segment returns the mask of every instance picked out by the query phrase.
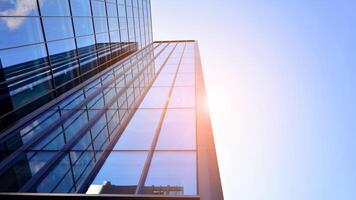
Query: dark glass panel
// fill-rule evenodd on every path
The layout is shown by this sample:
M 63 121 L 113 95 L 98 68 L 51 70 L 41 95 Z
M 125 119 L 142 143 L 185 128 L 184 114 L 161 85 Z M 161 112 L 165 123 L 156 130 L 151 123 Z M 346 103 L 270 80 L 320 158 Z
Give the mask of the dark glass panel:
M 145 187 L 151 187 L 151 189 L 147 188 L 144 192 L 148 194 L 180 195 L 196 195 L 197 193 L 196 156 L 196 152 L 155 152 L 153 158 L 147 177 L 145 184 Z M 165 190 L 163 191 L 162 187 L 165 187 Z
M 66 121 L 64 124 L 65 130 L 65 135 L 67 142 L 71 140 L 78 132 L 88 121 L 87 115 L 86 111 L 78 111 L 67 120 Z
M 147 152 L 112 152 L 108 157 L 97 175 L 88 191 L 88 192 L 92 191 L 96 187 L 93 185 L 102 185 L 106 181 L 110 181 L 111 185 L 116 187 L 115 193 L 129 194 L 133 194 L 139 181 L 145 161 L 147 156 Z
M 74 78 L 78 76 L 79 73 L 78 68 L 78 64 L 76 58 L 76 53 L 75 48 L 74 39 L 70 39 L 66 40 L 62 40 L 54 42 L 49 42 L 48 45 L 48 49 L 50 54 L 50 58 L 52 66 L 54 78 L 54 81 L 57 86 L 59 86 Z M 73 85 L 67 85 L 69 88 L 75 85 L 75 83 L 70 83 Z M 67 89 L 63 88 L 64 92 Z
M 156 148 L 158 150 L 196 150 L 196 126 L 195 113 L 195 109 L 168 109 L 165 118 L 163 122 L 158 141 Z
M 0 31 L 1 35 L 0 40 L 0 49 L 4 48 L 8 48 L 18 46 L 31 44 L 36 43 L 43 42 L 43 36 L 40 21 L 40 19 L 36 17 L 32 18 L 18 17 L 0 17 Z
M 88 71 L 97 67 L 97 63 L 96 61 L 97 57 L 95 52 L 96 50 L 94 43 L 95 45 L 95 40 L 93 35 L 89 36 L 81 37 L 76 38 L 77 42 L 79 56 L 80 62 L 81 72 L 82 74 Z
M 39 0 L 40 7 L 42 16 L 70 16 L 70 12 L 69 7 L 68 0 Z
M 131 120 L 114 148 L 116 150 L 146 150 L 150 149 L 153 137 L 154 137 L 162 111 L 158 109 L 154 110 L 146 109 L 138 109 Z
M 71 1 L 72 15 L 75 16 L 91 16 L 91 13 L 90 0 L 69 0 Z
M 62 131 L 62 128 L 60 127 L 48 134 L 48 136 L 47 136 L 32 148 L 32 150 L 53 150 L 51 151 L 59 150 L 62 148 L 65 143 L 64 135 Z
M 45 30 L 46 38 L 48 41 L 73 37 L 73 32 L 72 23 L 70 18 L 63 18 L 49 17 L 47 18 L 43 18 L 44 30 Z
M 75 31 L 76 36 L 90 35 L 94 33 L 93 30 L 93 24 L 92 18 L 74 17 L 73 19 Z
M 12 79 L 12 83 L 8 85 L 12 99 L 14 107 L 16 107 L 32 101 L 37 97 L 39 97 L 46 93 L 51 87 L 51 78 L 47 63 L 47 59 L 43 58 L 46 54 L 45 48 L 43 44 L 38 45 L 34 45 L 13 49 L 4 50 L 0 51 L 0 57 L 2 64 L 4 68 L 4 74 L 7 79 Z
M 50 159 L 54 156 L 55 152 L 47 151 L 30 151 L 26 153 L 28 161 L 29 166 L 32 174 L 33 175 L 39 171 Z
M 53 192 L 54 188 L 55 190 L 58 184 L 59 185 L 63 179 L 67 183 L 65 184 L 61 184 L 65 186 L 65 188 L 63 188 L 59 191 L 57 192 L 65 192 L 65 189 L 68 189 L 68 191 L 72 188 L 73 184 L 74 183 L 72 178 L 65 178 L 67 177 L 67 173 L 71 173 L 70 170 L 70 163 L 68 155 L 66 155 L 56 166 L 56 167 L 49 172 L 49 173 L 36 188 L 37 193 L 38 192 Z

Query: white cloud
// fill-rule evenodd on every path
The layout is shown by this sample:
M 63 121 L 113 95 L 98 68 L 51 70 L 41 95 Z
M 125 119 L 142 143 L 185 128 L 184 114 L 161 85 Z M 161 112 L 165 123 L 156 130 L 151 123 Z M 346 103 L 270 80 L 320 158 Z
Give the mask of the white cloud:
M 0 11 L 0 16 L 26 16 L 31 13 L 31 12 L 37 8 L 37 5 L 36 0 L 18 0 L 15 2 L 15 6 L 14 8 L 10 8 L 6 10 L 2 11 Z M 10 30 L 14 30 L 20 27 L 26 18 L 20 17 L 9 17 L 5 18 L 0 18 L 0 19 L 4 21 L 7 26 Z M 5 0 L 1 0 L 0 2 L 6 2 Z

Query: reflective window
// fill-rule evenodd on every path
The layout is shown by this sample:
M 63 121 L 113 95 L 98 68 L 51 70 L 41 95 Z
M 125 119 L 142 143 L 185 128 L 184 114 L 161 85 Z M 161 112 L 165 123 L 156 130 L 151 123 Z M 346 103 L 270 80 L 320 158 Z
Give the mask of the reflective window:
M 120 30 L 126 30 L 127 28 L 127 22 L 126 18 L 119 18 L 119 24 L 120 22 L 119 26 L 120 24 Z
M 58 184 L 62 179 L 62 178 L 66 176 L 70 169 L 70 162 L 68 156 L 65 156 L 56 166 L 37 187 L 37 192 L 53 192 Z M 64 184 L 66 188 L 62 188 L 62 192 L 68 192 L 71 188 L 73 184 L 73 180 L 69 177 L 69 179 L 63 179 L 68 183 Z
M 70 16 L 70 12 L 69 7 L 68 0 L 39 0 L 40 7 L 42 16 Z
M 0 55 L 1 63 L 4 68 L 9 67 L 13 65 L 23 63 L 29 61 L 34 60 L 48 56 L 47 55 L 46 50 L 44 44 L 37 44 L 39 45 L 35 45 L 27 46 L 19 48 L 4 50 L 0 50 Z
M 117 30 L 119 29 L 118 20 L 117 18 L 110 18 L 108 19 L 110 31 Z
M 0 40 L 0 49 L 36 43 L 43 41 L 43 36 L 40 21 L 40 19 L 36 17 L 32 18 L 18 17 L 0 17 L 0 31 L 1 35 Z
M 179 65 L 169 65 L 165 64 L 161 72 L 163 74 L 175 74 L 177 70 L 178 66 Z
M 97 44 L 104 43 L 109 43 L 109 38 L 108 33 L 104 33 L 100 34 L 97 34 L 96 36 Z
M 118 13 L 119 17 L 126 17 L 126 9 L 124 5 L 118 4 Z
M 153 87 L 163 87 L 161 86 L 169 87 L 171 86 L 173 82 L 174 74 L 162 74 L 160 73 L 153 84 Z
M 107 10 L 108 16 L 116 17 L 117 15 L 117 11 L 116 4 L 109 3 L 105 4 L 107 5 Z
M 105 3 L 104 1 L 96 0 L 92 0 L 92 6 L 93 12 L 93 16 L 106 16 Z
M 51 17 L 47 18 L 43 18 L 44 30 L 45 30 L 46 38 L 48 41 L 53 40 L 62 39 L 66 38 L 73 37 L 73 32 L 71 19 L 69 18 L 60 18 Z
M 0 16 L 38 16 L 37 1 L 35 0 L 18 1 L 10 0 L 2 0 L 4 1 L 0 1 Z M 27 9 L 20 9 L 22 8 L 26 7 L 25 8 Z M 1 21 L 1 17 L 0 19 Z
M 91 185 L 102 185 L 104 181 L 110 181 L 111 185 L 120 186 L 126 186 L 124 187 L 119 187 L 121 192 L 126 194 L 130 193 L 134 193 L 134 192 L 139 181 L 144 164 L 147 156 L 147 152 L 112 152 L 108 157 Z M 126 188 L 130 186 L 135 188 Z
M 72 15 L 75 16 L 91 16 L 90 0 L 69 0 L 71 1 Z
M 105 18 L 94 18 L 94 22 L 95 28 L 96 33 L 108 32 L 107 21 L 107 19 Z
M 162 111 L 162 110 L 139 109 L 136 112 L 118 141 L 114 148 L 116 150 L 146 150 L 150 149 L 151 145 Z
M 119 42 L 120 42 L 120 35 L 119 31 L 113 31 L 115 32 L 110 32 L 110 38 L 112 43 Z
M 178 73 L 177 76 L 175 84 L 175 86 L 194 86 L 195 84 L 195 74 L 193 73 Z
M 169 107 L 170 108 L 188 108 L 195 107 L 195 87 L 174 87 L 172 95 L 170 100 Z
M 193 63 L 183 63 L 180 65 L 180 69 L 179 67 L 178 73 L 194 73 L 195 71 L 195 64 Z
M 49 42 L 48 45 L 49 54 L 52 55 L 54 55 L 60 53 L 66 52 L 70 53 L 67 51 L 74 50 L 75 48 L 75 46 L 74 39 L 67 39 L 69 40 L 64 40 L 52 42 Z
M 169 87 L 162 87 L 154 88 L 154 87 L 149 90 L 149 91 L 140 105 L 140 108 L 164 108 L 165 104 L 168 100 Z
M 84 53 L 88 50 L 90 49 L 79 49 L 83 47 L 88 47 L 93 45 L 95 44 L 95 40 L 93 35 L 89 35 L 91 36 L 79 37 L 76 38 L 77 42 L 77 43 L 79 54 Z
M 74 17 L 73 19 L 75 31 L 76 36 L 80 36 L 93 34 L 93 23 L 91 18 Z
M 166 194 L 171 195 L 196 195 L 197 193 L 196 156 L 196 152 L 155 152 L 153 158 L 147 177 L 145 184 L 146 187 L 156 187 L 158 191 L 159 189 L 163 191 L 162 187 L 166 187 L 168 190 Z
M 161 150 L 192 150 L 196 149 L 196 130 L 195 109 L 168 109 L 164 119 L 160 134 L 156 148 L 156 149 Z

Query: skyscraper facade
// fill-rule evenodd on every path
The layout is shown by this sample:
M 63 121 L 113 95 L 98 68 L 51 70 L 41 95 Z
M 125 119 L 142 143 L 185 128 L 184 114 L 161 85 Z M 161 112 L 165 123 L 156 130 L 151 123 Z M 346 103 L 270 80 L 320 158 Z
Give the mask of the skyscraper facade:
M 13 118 L 3 129 L 0 135 L 0 199 L 39 199 L 43 198 L 66 199 L 197 199 L 223 199 L 218 167 L 209 113 L 207 106 L 204 82 L 197 42 L 193 40 L 152 42 L 152 36 L 150 10 L 150 1 L 142 0 L 111 1 L 87 0 L 28 0 L 8 1 L 0 2 L 1 24 L 0 29 L 6 29 L 8 34 L 0 40 L 0 47 L 10 45 L 10 39 L 16 44 L 16 34 L 21 28 L 12 29 L 13 26 L 23 26 L 30 21 L 38 21 L 41 28 L 43 41 L 32 44 L 3 48 L 0 52 L 2 63 L 2 73 L 7 90 L 2 90 L 2 105 L 12 105 L 8 112 L 18 112 L 15 105 L 17 101 L 37 102 L 35 107 L 20 107 L 28 112 Z M 49 89 L 56 94 L 41 100 L 42 104 L 38 104 L 37 95 L 41 95 L 41 81 L 27 81 L 33 86 L 27 86 L 23 91 L 28 94 L 17 100 L 8 81 L 7 70 L 14 69 L 13 79 L 31 72 L 31 77 L 37 77 L 40 73 L 36 68 L 41 61 L 49 71 L 47 79 L 54 87 L 56 80 L 65 80 L 70 86 Z M 67 34 L 71 26 L 72 34 L 70 38 L 49 41 L 45 23 L 50 23 L 52 34 Z M 21 55 L 22 48 L 32 48 L 42 46 L 47 54 L 41 56 L 28 53 Z M 70 42 L 74 45 L 73 49 L 63 48 L 68 45 L 61 44 L 53 48 L 57 49 L 56 54 L 50 54 L 51 44 Z M 57 77 L 53 71 L 57 67 L 51 59 L 65 65 Z M 24 40 L 33 40 L 32 32 L 25 28 L 23 34 Z M 123 27 L 119 25 L 111 32 L 110 23 L 120 24 L 122 20 L 126 21 Z M 86 74 L 82 69 L 90 59 L 90 70 Z M 71 24 L 65 32 L 59 20 Z M 87 33 L 88 29 L 92 30 L 91 34 L 78 37 L 77 32 Z M 92 42 L 82 46 L 77 44 L 81 39 Z M 81 53 L 93 58 L 81 60 Z M 106 27 L 107 32 L 97 32 L 102 26 Z M 65 10 L 69 11 L 67 16 L 58 17 Z M 77 16 L 73 13 L 83 13 L 88 8 L 85 14 Z M 14 16 L 22 12 L 26 17 Z M 101 34 L 108 40 L 101 40 Z M 78 74 L 71 74 L 78 68 Z M 117 33 L 119 40 L 113 39 Z M 119 14 L 124 10 L 125 16 Z M 11 30 L 15 31 L 11 37 Z
M 150 1 L 146 0 L 27 0 L 2 0 L 0 4 L 0 100 L 1 109 L 0 114 L 0 129 L 5 128 L 11 124 L 49 101 L 54 99 L 85 80 L 123 58 L 152 42 L 152 38 L 150 6 Z

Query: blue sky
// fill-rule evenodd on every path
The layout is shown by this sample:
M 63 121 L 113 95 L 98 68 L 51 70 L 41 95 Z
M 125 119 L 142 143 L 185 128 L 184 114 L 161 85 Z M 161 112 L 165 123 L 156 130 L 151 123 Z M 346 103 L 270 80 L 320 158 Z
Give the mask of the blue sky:
M 224 192 L 226 199 L 321 199 L 356 199 L 356 44 L 356 1 L 348 1 L 314 0 L 310 1 L 282 0 L 263 1 L 253 0 L 246 1 L 232 0 L 219 1 L 213 0 L 152 0 L 154 40 L 177 39 L 197 39 L 199 43 L 208 92 L 210 106 Z

